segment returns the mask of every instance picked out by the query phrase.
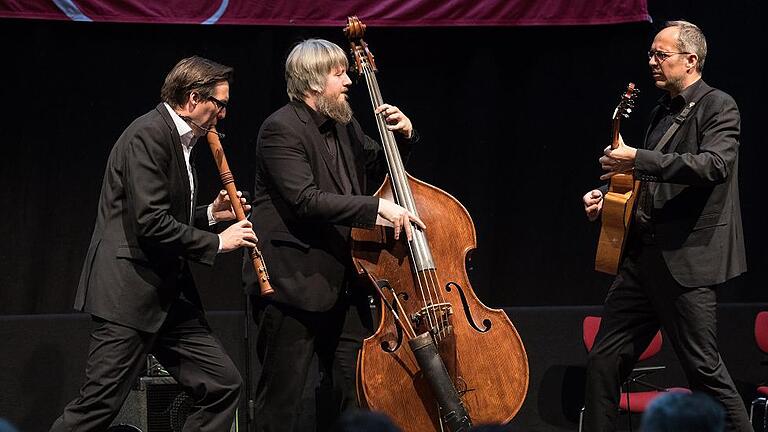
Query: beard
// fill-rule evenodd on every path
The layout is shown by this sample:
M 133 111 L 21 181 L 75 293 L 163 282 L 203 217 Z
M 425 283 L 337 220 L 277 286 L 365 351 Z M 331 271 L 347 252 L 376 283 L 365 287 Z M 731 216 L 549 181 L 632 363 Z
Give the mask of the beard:
M 683 89 L 684 83 L 684 77 L 668 77 L 663 74 L 665 81 L 661 85 L 657 84 L 657 88 L 658 87 L 668 92 L 680 93 Z
M 676 77 L 672 78 L 669 78 L 666 85 L 666 90 L 671 91 L 673 91 L 679 94 L 683 89 L 684 83 L 683 77 Z
M 353 113 L 350 105 L 344 98 L 336 97 L 331 97 L 321 92 L 317 99 L 317 108 L 319 112 L 333 119 L 343 125 L 345 125 L 350 122 Z

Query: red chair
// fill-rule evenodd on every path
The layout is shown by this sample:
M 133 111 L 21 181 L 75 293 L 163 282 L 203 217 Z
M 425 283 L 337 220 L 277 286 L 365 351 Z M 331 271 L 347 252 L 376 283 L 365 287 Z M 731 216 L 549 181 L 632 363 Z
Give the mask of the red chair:
M 766 426 L 768 422 L 768 385 L 762 384 L 756 388 L 757 396 L 752 402 L 749 417 L 756 431 L 764 431 L 768 430 Z M 754 332 L 755 340 L 759 349 L 764 353 L 768 354 L 768 311 L 761 311 L 756 316 L 754 326 Z M 763 407 L 763 416 L 761 424 L 759 428 L 754 425 L 754 415 L 755 407 L 761 404 Z
M 664 388 L 647 382 L 642 379 L 655 372 L 663 370 L 666 366 L 647 366 L 634 368 L 631 374 L 623 384 L 619 402 L 619 409 L 629 414 L 636 413 L 643 413 L 652 400 L 667 392 L 675 392 L 692 393 L 689 389 L 680 387 Z M 583 321 L 583 341 L 587 351 L 590 352 L 593 346 L 600 326 L 601 318 L 596 316 L 586 316 Z M 645 360 L 659 353 L 663 342 L 662 335 L 659 330 L 648 346 L 640 356 L 639 361 Z M 649 389 L 645 391 L 632 391 L 633 383 Z M 582 407 L 579 418 L 579 432 L 581 432 L 584 412 Z

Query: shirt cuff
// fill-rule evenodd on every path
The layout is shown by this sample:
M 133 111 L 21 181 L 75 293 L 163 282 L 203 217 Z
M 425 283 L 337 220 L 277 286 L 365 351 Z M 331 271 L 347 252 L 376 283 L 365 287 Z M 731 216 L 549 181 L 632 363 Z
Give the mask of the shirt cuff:
M 209 204 L 207 208 L 207 214 L 209 226 L 215 225 L 217 222 L 214 217 L 213 214 L 213 204 Z M 217 254 L 222 252 L 222 240 L 221 235 L 217 235 L 218 239 L 218 245 Z
M 412 131 L 411 136 L 408 138 L 402 135 L 398 134 L 396 136 L 401 138 L 404 142 L 412 144 L 414 144 L 420 141 L 420 135 L 416 129 L 414 128 Z
M 207 214 L 209 226 L 215 225 L 217 222 L 214 217 L 213 214 L 213 205 L 209 204 L 207 208 Z

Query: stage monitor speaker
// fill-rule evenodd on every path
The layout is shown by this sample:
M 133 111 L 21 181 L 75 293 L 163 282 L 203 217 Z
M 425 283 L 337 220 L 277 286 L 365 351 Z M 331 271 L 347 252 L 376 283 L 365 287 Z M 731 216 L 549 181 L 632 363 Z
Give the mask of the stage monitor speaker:
M 141 377 L 135 388 L 130 393 L 112 424 L 106 432 L 181 432 L 192 404 L 191 398 L 171 376 L 152 376 L 150 377 Z M 238 432 L 237 417 L 236 416 L 229 432 Z

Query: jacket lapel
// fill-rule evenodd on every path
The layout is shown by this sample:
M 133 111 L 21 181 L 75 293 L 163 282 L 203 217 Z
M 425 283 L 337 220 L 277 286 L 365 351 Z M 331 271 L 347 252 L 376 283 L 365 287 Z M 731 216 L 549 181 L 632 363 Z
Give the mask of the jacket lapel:
M 675 152 L 677 147 L 685 135 L 684 131 L 689 127 L 691 120 L 697 107 L 694 106 L 684 122 L 683 122 L 678 130 L 672 138 L 667 150 L 666 153 L 671 153 Z M 686 106 L 690 102 L 695 102 L 697 106 L 703 97 L 713 89 L 705 83 L 702 78 L 700 85 L 696 88 L 695 92 L 690 95 L 689 101 L 687 101 Z
M 197 141 L 191 150 L 190 155 L 190 165 L 192 174 L 192 178 L 194 190 L 190 207 L 190 225 L 195 226 L 195 210 L 197 203 L 199 187 L 198 186 L 198 178 L 196 170 L 195 161 L 196 150 L 199 148 L 200 143 Z M 201 137 L 196 140 L 199 141 L 205 139 L 205 137 Z
M 171 151 L 174 156 L 176 168 L 180 174 L 181 183 L 184 199 L 184 215 L 187 217 L 183 220 L 190 221 L 191 219 L 189 197 L 191 196 L 191 192 L 187 172 L 186 165 L 181 144 L 179 135 L 174 122 L 163 103 L 160 103 L 156 108 L 165 122 L 169 129 L 169 133 L 171 137 L 172 147 Z
M 312 108 L 306 107 L 304 103 L 292 102 L 295 111 L 300 120 L 304 123 L 311 140 L 311 144 L 315 146 L 325 164 L 327 172 L 339 191 L 343 191 L 343 187 L 337 173 L 334 162 L 327 148 L 324 137 L 320 133 L 315 123 L 310 114 L 307 110 Z

